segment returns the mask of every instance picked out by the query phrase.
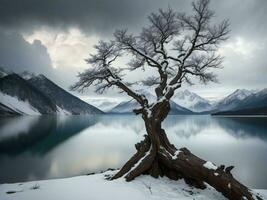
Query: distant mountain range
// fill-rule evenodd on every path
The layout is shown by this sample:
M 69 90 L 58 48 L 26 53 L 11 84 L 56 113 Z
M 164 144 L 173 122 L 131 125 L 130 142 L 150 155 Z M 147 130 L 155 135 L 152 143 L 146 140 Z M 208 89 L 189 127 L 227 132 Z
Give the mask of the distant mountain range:
M 5 115 L 9 115 L 26 114 L 30 115 L 51 114 L 98 114 L 103 112 L 120 114 L 127 113 L 132 113 L 133 109 L 140 107 L 135 100 L 127 100 L 121 101 L 118 99 L 107 98 L 101 97 L 101 99 L 93 98 L 86 99 L 86 102 L 71 94 L 60 87 L 43 75 L 36 75 L 29 73 L 16 74 L 5 71 L 0 68 L 0 116 Z M 267 115 L 267 89 L 259 90 L 255 90 L 237 89 L 232 93 L 225 97 L 217 101 L 212 102 L 194 93 L 187 90 L 178 91 L 173 97 L 171 101 L 171 110 L 170 114 L 202 114 L 225 115 Z M 136 92 L 144 94 L 150 102 L 154 102 L 156 100 L 156 96 L 151 92 L 143 89 Z
M 100 109 L 105 112 L 108 112 L 116 106 L 122 102 L 122 100 L 118 98 L 119 99 L 113 98 L 106 97 L 108 98 L 102 97 L 92 97 L 90 98 L 82 97 L 80 98 L 92 105 Z
M 244 90 L 236 90 L 236 91 L 220 101 L 216 106 L 216 109 L 212 111 L 213 114 L 218 115 L 267 115 L 267 89 L 265 89 L 258 91 L 250 91 L 246 90 L 242 89 Z
M 267 114 L 266 110 L 267 102 L 267 88 L 259 91 L 242 89 L 238 89 L 229 95 L 217 101 L 212 102 L 194 93 L 187 90 L 177 92 L 172 99 L 171 104 L 171 114 L 213 114 L 222 115 L 229 111 L 233 114 L 238 113 L 241 115 L 262 115 Z M 102 103 L 98 103 L 99 109 L 102 109 L 102 104 L 106 112 L 113 113 L 131 113 L 134 108 L 138 108 L 138 104 L 135 100 L 121 101 L 120 103 L 109 100 L 105 101 L 102 97 L 101 102 Z M 155 101 L 156 97 L 151 93 L 147 91 L 143 90 L 139 91 L 140 93 L 145 94 L 150 101 Z M 93 101 L 88 100 L 89 103 L 93 104 Z
M 108 112 L 110 113 L 132 113 L 133 109 L 140 107 L 137 101 L 133 100 L 128 100 L 130 101 L 124 101 L 117 105 Z M 177 104 L 173 101 L 171 101 L 171 109 L 170 114 L 193 114 L 193 112 L 192 111 Z M 138 92 L 145 95 L 150 102 L 156 101 L 156 96 L 153 95 L 149 92 L 145 90 L 139 90 Z
M 249 96 L 253 94 L 253 92 L 249 90 L 243 89 L 237 89 L 232 93 L 224 98 L 220 100 L 213 105 L 213 108 L 214 110 L 223 111 L 231 110 L 237 108 L 242 101 Z
M 194 112 L 201 112 L 209 110 L 212 108 L 212 103 L 208 100 L 201 97 L 195 93 L 191 92 L 187 90 L 183 90 L 185 91 L 177 91 L 177 93 L 173 96 L 172 100 L 177 104 L 188 109 L 189 109 Z
M 0 115 L 4 116 L 9 115 L 19 115 L 23 114 L 30 115 L 53 114 L 97 114 L 104 113 L 97 108 L 85 102 L 61 88 L 54 83 L 43 75 L 34 76 L 34 75 L 25 77 L 14 73 L 8 74 L 1 71 L 0 75 Z

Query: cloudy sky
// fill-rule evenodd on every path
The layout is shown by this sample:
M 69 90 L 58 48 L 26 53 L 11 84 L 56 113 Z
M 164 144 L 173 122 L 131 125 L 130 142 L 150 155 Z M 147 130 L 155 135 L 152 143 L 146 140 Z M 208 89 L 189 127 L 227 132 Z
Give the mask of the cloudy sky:
M 94 0 L 22 0 L 0 0 L 0 66 L 16 72 L 29 71 L 36 73 L 43 73 L 61 86 L 66 89 L 77 80 L 75 75 L 88 67 L 84 60 L 90 53 L 94 52 L 93 46 L 100 39 L 107 39 L 111 37 L 114 30 L 120 28 L 126 28 L 130 31 L 136 33 L 147 23 L 147 14 L 161 8 L 170 7 L 178 11 L 191 12 L 191 5 L 189 0 Z M 230 39 L 221 46 L 220 53 L 225 57 L 223 69 L 217 72 L 220 84 L 196 85 L 189 87 L 183 86 L 209 99 L 218 98 L 238 88 L 259 89 L 267 87 L 267 63 L 266 59 L 267 45 L 267 0 L 211 0 L 211 7 L 216 13 L 216 20 L 229 19 L 231 24 Z M 116 96 L 115 91 L 104 94 L 108 96 Z M 85 95 L 94 96 L 90 89 Z

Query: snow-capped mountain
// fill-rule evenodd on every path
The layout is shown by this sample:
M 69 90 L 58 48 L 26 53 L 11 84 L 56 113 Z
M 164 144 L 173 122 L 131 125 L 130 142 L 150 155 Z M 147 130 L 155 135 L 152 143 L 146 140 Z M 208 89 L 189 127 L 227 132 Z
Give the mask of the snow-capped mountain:
M 218 103 L 217 111 L 215 113 L 213 110 L 213 113 L 218 114 L 226 114 L 233 115 L 238 114 L 242 115 L 247 114 L 245 115 L 256 114 L 266 114 L 267 108 L 267 88 L 259 91 L 238 90 L 237 90 L 233 93 L 219 102 Z
M 237 89 L 232 93 L 224 98 L 220 100 L 214 104 L 213 109 L 216 110 L 221 111 L 232 110 L 239 106 L 241 101 L 245 99 L 249 96 L 253 94 L 253 91 L 248 90 L 244 89 Z
M 241 109 L 250 108 L 255 108 L 261 106 L 265 106 L 266 102 L 264 95 L 267 94 L 267 89 L 261 90 L 262 91 L 256 90 L 238 89 L 224 98 L 216 102 L 212 102 L 194 93 L 187 90 L 182 91 L 178 91 L 174 96 L 171 102 L 172 111 L 170 112 L 173 114 L 181 114 L 180 110 L 184 111 L 181 113 L 188 113 L 188 110 L 203 114 L 214 113 L 224 111 Z M 132 113 L 132 110 L 139 107 L 139 104 L 134 100 L 120 101 L 109 98 L 102 97 L 101 99 L 88 100 L 89 103 L 107 112 L 114 113 Z M 152 93 L 147 90 L 142 90 L 137 90 L 138 93 L 143 94 L 147 97 L 150 102 L 156 101 L 156 96 Z M 112 104 L 114 106 L 111 110 Z
M 105 112 L 108 112 L 109 111 L 120 103 L 122 102 L 122 100 L 113 98 L 82 98 L 81 96 L 81 99 L 90 104 Z
M 25 115 L 23 114 L 30 115 L 53 114 L 90 114 L 103 113 L 100 110 L 90 105 L 76 97 L 64 90 L 42 75 L 34 76 L 27 76 L 29 80 L 24 79 L 17 74 L 13 73 L 11 74 L 7 74 L 0 78 L 0 114 L 3 115 Z
M 120 103 L 114 107 L 110 110 L 109 109 L 109 113 L 131 113 L 134 111 L 132 110 L 140 107 L 138 103 L 133 99 L 132 100 L 126 101 L 124 101 Z
M 10 74 L 5 76 L 0 79 L 0 103 L 20 114 L 38 115 L 43 114 L 51 114 L 56 112 L 57 110 L 56 106 L 48 97 L 27 81 L 22 78 L 16 74 Z
M 133 99 L 131 100 L 122 102 L 109 111 L 111 113 L 131 113 L 134 111 L 132 110 L 140 107 L 138 103 Z M 173 101 L 170 102 L 171 108 L 170 114 L 190 114 L 194 113 L 192 111 L 177 104 Z M 151 102 L 156 101 L 157 98 L 149 92 L 145 90 L 138 90 L 137 92 L 141 94 L 144 94 L 149 101 Z
M 140 107 L 140 106 L 136 100 L 132 99 L 130 100 L 124 101 L 120 103 L 108 111 L 111 113 L 131 113 L 134 111 L 132 110 Z M 151 102 L 156 101 L 156 96 L 152 95 L 151 93 L 146 90 L 138 89 L 140 90 L 136 90 L 137 93 L 145 95 L 148 100 L 149 101 Z
M 254 93 L 241 100 L 243 101 L 234 109 L 241 109 L 254 108 L 267 106 L 267 88 L 266 88 Z
M 207 113 L 214 113 L 224 111 L 230 111 L 241 109 L 248 109 L 262 107 L 267 106 L 267 89 L 260 90 L 254 90 L 238 89 L 224 98 L 216 102 L 210 102 L 209 100 L 205 99 L 194 93 L 187 90 L 177 92 L 172 99 L 171 105 L 172 109 L 172 112 L 176 113 L 174 107 L 179 106 L 178 110 L 184 109 L 196 112 Z M 138 108 L 138 104 L 135 100 L 126 101 L 122 102 L 109 111 L 115 113 L 131 113 L 134 108 Z M 146 90 L 143 90 L 139 93 L 145 94 L 150 101 L 155 101 L 156 97 Z
M 57 110 L 62 113 L 68 114 L 100 114 L 103 112 L 91 105 L 83 101 L 77 97 L 71 94 L 60 87 L 58 86 L 46 77 L 45 76 L 41 74 L 42 75 L 34 76 L 27 81 L 36 87 L 43 93 L 52 101 L 57 105 Z
M 19 74 L 19 77 L 20 75 L 23 79 L 28 80 L 36 76 L 35 74 L 27 71 L 25 71 Z
M 201 97 L 195 93 L 191 92 L 187 90 L 183 90 L 185 91 L 177 91 L 173 97 L 172 100 L 177 104 L 181 106 L 196 112 L 201 112 L 210 110 L 212 106 L 210 102 L 210 101 L 207 100 Z

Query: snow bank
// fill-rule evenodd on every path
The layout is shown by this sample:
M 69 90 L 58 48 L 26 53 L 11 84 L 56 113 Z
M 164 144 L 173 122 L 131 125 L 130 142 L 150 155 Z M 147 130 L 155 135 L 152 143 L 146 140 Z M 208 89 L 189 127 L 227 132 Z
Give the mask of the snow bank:
M 105 172 L 107 173 L 87 176 L 82 176 L 70 178 L 49 180 L 32 182 L 9 184 L 4 184 L 0 185 L 0 199 L 3 200 L 48 200 L 56 200 L 60 199 L 69 200 L 79 199 L 80 200 L 105 200 L 109 199 L 122 200 L 162 200 L 160 199 L 169 200 L 177 199 L 182 200 L 193 200 L 191 199 L 200 200 L 225 200 L 226 198 L 209 186 L 207 189 L 203 190 L 192 188 L 186 184 L 183 180 L 177 181 L 173 181 L 165 177 L 163 178 L 155 179 L 149 176 L 141 176 L 130 182 L 126 182 L 124 179 L 120 179 L 112 181 L 105 180 L 104 176 L 113 172 Z M 267 191 L 259 190 L 262 195 L 266 195 Z
M 23 101 L 18 99 L 17 97 L 13 97 L 8 95 L 1 92 L 0 93 L 0 102 L 10 108 L 18 112 L 18 113 L 30 115 L 40 115 L 40 112 L 35 108 L 27 101 Z

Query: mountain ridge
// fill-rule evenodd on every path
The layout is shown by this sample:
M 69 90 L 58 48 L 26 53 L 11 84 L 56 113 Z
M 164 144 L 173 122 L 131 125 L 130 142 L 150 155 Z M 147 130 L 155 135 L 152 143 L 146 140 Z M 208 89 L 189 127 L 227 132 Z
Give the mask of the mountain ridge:
M 21 77 L 21 76 L 15 73 L 10 73 L 0 77 L 0 115 L 4 116 L 11 115 L 31 115 L 54 114 L 100 114 L 104 112 L 85 102 L 61 88 L 53 82 L 43 75 L 34 76 L 33 74 L 28 80 Z M 59 99 L 60 94 L 63 98 Z
M 22 78 L 18 75 L 14 73 L 7 75 L 0 79 L 0 84 L 1 100 L 1 104 L 7 98 L 8 101 L 12 98 L 10 97 L 17 98 L 18 102 L 27 102 L 34 108 L 40 113 L 38 114 L 50 114 L 55 113 L 57 109 L 55 104 L 44 94 L 41 92 L 34 86 Z M 18 110 L 16 110 L 16 106 L 20 106 L 18 105 L 14 105 L 19 103 L 15 102 L 11 105 L 12 107 L 10 108 L 16 111 L 16 112 L 20 112 L 22 114 L 26 114 L 28 113 L 21 112 Z M 9 102 L 6 102 L 6 104 L 9 103 Z M 11 106 L 6 105 L 7 107 Z
M 40 91 L 44 93 L 47 97 L 54 101 L 57 106 L 64 110 L 72 113 L 73 114 L 99 114 L 103 112 L 99 110 L 99 109 L 83 101 L 77 97 L 71 94 L 60 87 L 50 80 L 45 76 L 41 74 L 37 75 L 39 76 L 34 76 L 28 80 L 30 83 L 38 87 Z

